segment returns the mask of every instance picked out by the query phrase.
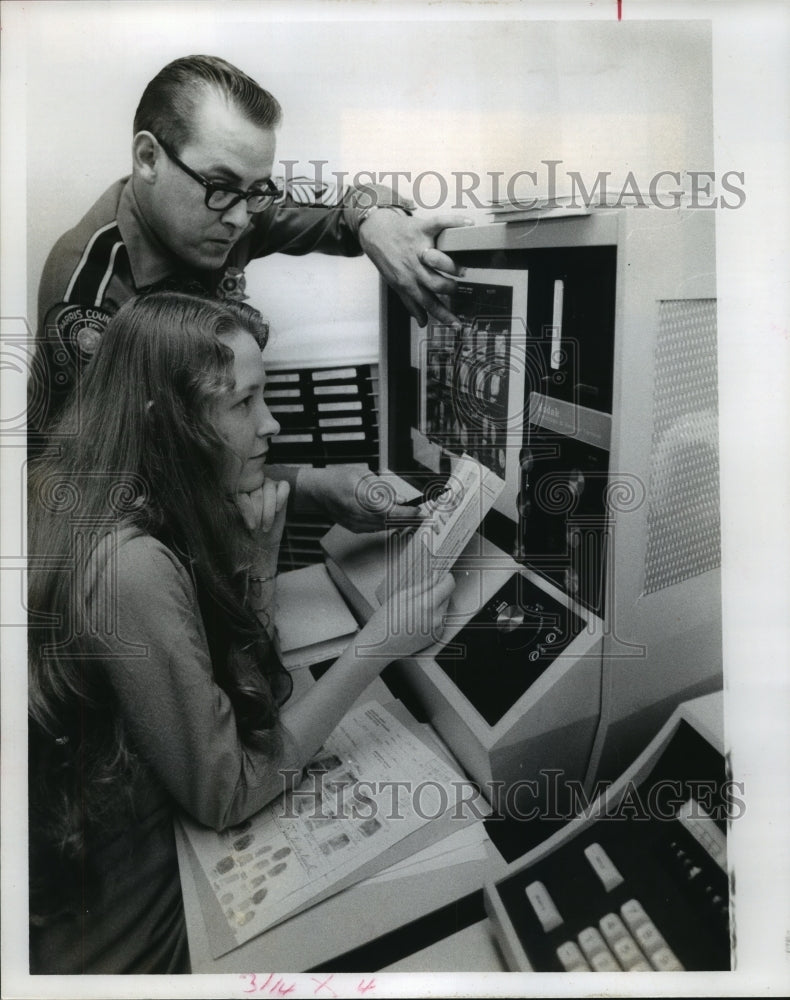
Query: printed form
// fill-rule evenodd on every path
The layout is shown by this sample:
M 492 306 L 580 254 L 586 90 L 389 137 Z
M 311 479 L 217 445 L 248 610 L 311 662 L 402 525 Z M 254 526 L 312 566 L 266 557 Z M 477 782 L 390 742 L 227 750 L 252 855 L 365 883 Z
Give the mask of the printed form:
M 379 703 L 370 702 L 349 712 L 305 771 L 302 783 L 247 821 L 219 834 L 185 817 L 179 820 L 191 850 L 190 857 L 212 954 L 215 959 L 308 906 L 407 857 L 491 812 L 461 773 Z
M 426 503 L 427 516 L 408 538 L 404 546 L 392 546 L 387 563 L 387 575 L 375 592 L 378 599 L 382 604 L 388 593 L 403 588 L 411 578 L 418 578 L 428 572 L 439 573 L 450 570 L 471 539 L 505 487 L 506 482 L 471 456 L 453 456 L 445 493 Z

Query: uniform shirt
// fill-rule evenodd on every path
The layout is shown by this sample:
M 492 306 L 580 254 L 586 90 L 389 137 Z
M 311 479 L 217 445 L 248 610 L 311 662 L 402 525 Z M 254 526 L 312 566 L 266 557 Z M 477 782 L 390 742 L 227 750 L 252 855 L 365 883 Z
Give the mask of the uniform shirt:
M 162 244 L 143 216 L 134 196 L 131 178 L 125 178 L 112 185 L 77 224 L 57 241 L 47 259 L 39 287 L 37 344 L 28 400 L 28 423 L 33 451 L 42 443 L 41 434 L 59 413 L 96 347 L 110 317 L 128 298 L 140 293 L 168 288 L 218 298 L 246 299 L 244 269 L 250 260 L 277 252 L 300 256 L 313 251 L 351 257 L 362 253 L 357 234 L 362 213 L 370 204 L 373 191 L 378 205 L 396 204 L 409 211 L 411 206 L 396 197 L 389 189 L 371 186 L 348 190 L 339 206 L 297 204 L 291 197 L 252 217 L 248 229 L 231 250 L 224 266 L 216 271 L 200 271 L 188 268 Z

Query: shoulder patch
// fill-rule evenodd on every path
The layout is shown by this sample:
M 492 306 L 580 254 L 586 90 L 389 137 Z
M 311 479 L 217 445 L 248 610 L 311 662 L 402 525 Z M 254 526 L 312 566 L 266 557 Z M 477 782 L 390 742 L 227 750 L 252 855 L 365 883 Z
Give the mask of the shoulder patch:
M 65 346 L 71 347 L 85 362 L 91 357 L 97 348 L 103 333 L 112 315 L 109 311 L 100 307 L 62 304 L 53 308 L 47 316 L 46 324 L 47 328 L 46 333 L 56 336 Z
M 243 268 L 230 266 L 226 268 L 225 272 L 221 278 L 216 291 L 216 296 L 221 299 L 225 300 L 246 301 L 249 297 L 246 293 L 246 276 Z

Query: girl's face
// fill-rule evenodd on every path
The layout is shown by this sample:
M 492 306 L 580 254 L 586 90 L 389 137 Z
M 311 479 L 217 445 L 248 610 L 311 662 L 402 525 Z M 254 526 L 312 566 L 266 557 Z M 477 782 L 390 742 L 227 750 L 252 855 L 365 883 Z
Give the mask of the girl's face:
M 250 492 L 262 486 L 265 478 L 264 470 L 270 439 L 279 432 L 280 426 L 274 418 L 264 400 L 265 371 L 259 347 L 252 335 L 240 329 L 219 338 L 235 353 L 232 371 L 234 385 L 217 400 L 213 407 L 211 421 L 215 430 L 227 445 L 222 484 L 228 493 Z

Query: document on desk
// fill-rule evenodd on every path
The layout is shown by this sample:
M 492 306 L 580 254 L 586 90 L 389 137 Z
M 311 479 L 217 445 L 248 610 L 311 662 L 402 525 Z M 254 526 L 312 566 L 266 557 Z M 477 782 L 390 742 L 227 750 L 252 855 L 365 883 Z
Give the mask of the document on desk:
M 349 712 L 305 771 L 303 783 L 252 818 L 218 835 L 186 818 L 181 819 L 212 955 L 215 959 L 309 906 L 419 851 L 490 813 L 489 807 L 457 769 L 379 702 L 370 702 Z
M 339 657 L 359 630 L 358 624 L 329 575 L 324 563 L 316 563 L 297 569 L 278 574 L 274 613 L 274 645 L 280 661 L 288 671 L 305 668 L 317 663 Z
M 365 884 L 381 883 L 407 877 L 425 875 L 434 871 L 447 869 L 455 865 L 472 863 L 485 860 L 487 856 L 486 845 L 487 835 L 481 823 L 464 827 L 419 852 L 412 857 L 406 858 L 367 878 Z
M 446 492 L 427 503 L 425 518 L 412 534 L 406 546 L 394 546 L 387 560 L 387 575 L 376 590 L 376 597 L 382 604 L 388 594 L 403 588 L 410 579 L 422 577 L 429 571 L 450 570 L 505 487 L 505 481 L 475 459 L 465 454 L 452 457 Z

